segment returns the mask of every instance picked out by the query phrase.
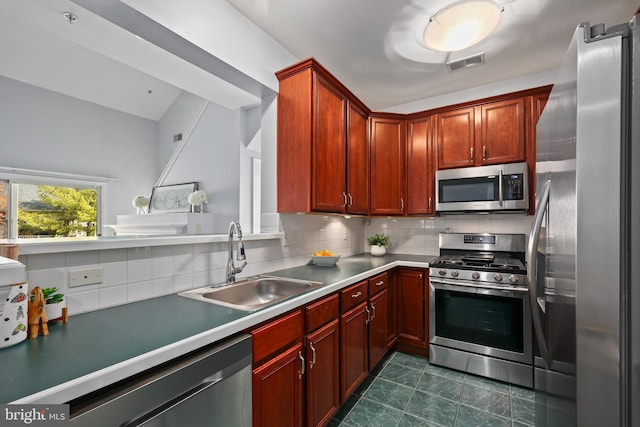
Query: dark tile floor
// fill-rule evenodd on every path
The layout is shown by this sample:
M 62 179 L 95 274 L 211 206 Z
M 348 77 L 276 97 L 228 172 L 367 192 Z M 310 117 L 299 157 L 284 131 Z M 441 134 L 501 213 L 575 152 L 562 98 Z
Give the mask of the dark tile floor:
M 330 427 L 366 427 L 452 426 L 521 427 L 534 426 L 534 392 L 528 389 L 429 364 L 427 359 L 400 352 L 393 352 L 371 373 L 364 382 L 329 424 Z

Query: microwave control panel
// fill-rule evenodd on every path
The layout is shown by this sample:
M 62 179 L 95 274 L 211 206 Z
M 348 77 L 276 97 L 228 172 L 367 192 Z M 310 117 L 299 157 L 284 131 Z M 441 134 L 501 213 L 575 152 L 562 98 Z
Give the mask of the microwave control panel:
M 524 196 L 523 195 L 523 174 L 509 174 L 507 175 L 503 175 L 503 192 L 505 200 L 522 200 Z

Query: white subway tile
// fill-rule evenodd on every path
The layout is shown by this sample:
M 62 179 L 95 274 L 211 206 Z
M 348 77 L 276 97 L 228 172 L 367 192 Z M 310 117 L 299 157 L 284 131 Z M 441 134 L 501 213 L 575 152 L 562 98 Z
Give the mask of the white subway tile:
M 144 281 L 132 283 L 128 283 L 127 296 L 127 301 L 130 302 L 142 300 L 147 299 L 153 297 L 153 282 L 149 280 L 150 281 Z
M 127 268 L 128 270 L 127 275 L 129 283 L 134 282 L 138 282 L 152 279 L 153 275 L 153 263 L 151 258 L 146 258 L 140 259 L 129 260 L 127 264 Z
M 99 289 L 93 289 L 93 290 L 71 293 L 66 294 L 67 307 L 69 315 L 73 315 L 96 310 L 100 308 L 99 301 Z
M 99 292 L 99 303 L 101 308 L 125 304 L 127 303 L 127 285 L 120 285 L 118 286 L 104 287 L 100 287 Z

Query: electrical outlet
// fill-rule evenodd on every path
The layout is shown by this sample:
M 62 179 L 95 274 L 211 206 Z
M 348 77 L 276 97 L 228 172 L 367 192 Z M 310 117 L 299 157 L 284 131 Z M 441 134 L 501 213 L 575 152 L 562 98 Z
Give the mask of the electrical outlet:
M 343 232 L 343 240 L 348 240 L 349 236 L 348 231 L 348 229 L 344 229 Z
M 96 268 L 74 269 L 68 269 L 68 286 L 69 288 L 89 285 L 94 284 L 98 284 L 102 283 L 103 273 L 103 267 L 94 267 Z

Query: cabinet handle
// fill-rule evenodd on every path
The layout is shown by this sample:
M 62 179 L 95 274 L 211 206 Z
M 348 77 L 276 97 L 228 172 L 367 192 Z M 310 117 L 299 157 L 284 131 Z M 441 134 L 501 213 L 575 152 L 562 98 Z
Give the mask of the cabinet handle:
M 377 286 L 382 286 L 384 283 L 384 281 L 382 280 L 379 281 L 374 284 Z
M 313 342 L 310 342 L 309 344 L 312 351 L 312 359 L 310 363 L 310 369 L 312 369 L 316 362 L 316 350 L 313 345 Z
M 432 207 L 432 197 L 429 197 L 428 200 L 428 210 L 431 211 Z
M 369 323 L 371 320 L 371 313 L 368 308 L 368 306 L 365 306 L 365 309 L 367 313 L 367 317 L 365 321 L 365 324 L 369 324 Z
M 376 316 L 375 305 L 373 304 L 371 304 L 372 311 L 372 315 L 371 320 L 372 321 L 374 320 Z
M 474 149 L 472 146 L 470 149 L 470 160 L 473 161 L 474 159 Z
M 343 207 L 346 207 L 347 205 L 347 195 L 344 191 L 342 194 L 343 200 Z
M 402 197 L 401 200 L 401 211 L 404 211 L 404 201 Z
M 305 372 L 305 360 L 303 356 L 301 351 L 299 351 L 299 357 L 301 361 L 301 369 L 299 373 L 299 379 L 301 379 Z
M 358 291 L 357 293 L 353 294 L 352 293 L 352 298 L 357 298 L 361 296 L 362 294 L 362 292 Z
M 486 160 L 486 146 L 483 146 L 482 150 L 483 154 L 483 160 Z
M 348 206 L 352 206 L 353 204 L 353 198 L 351 194 L 352 193 L 348 193 L 348 199 L 349 201 Z

